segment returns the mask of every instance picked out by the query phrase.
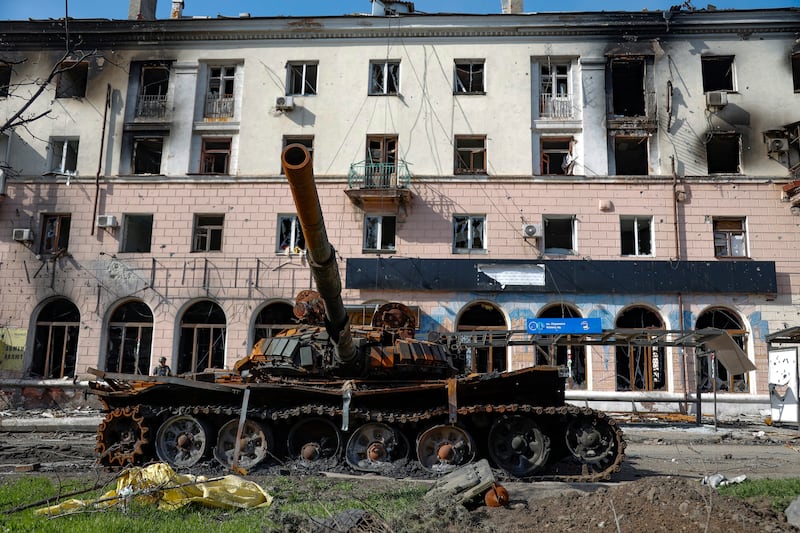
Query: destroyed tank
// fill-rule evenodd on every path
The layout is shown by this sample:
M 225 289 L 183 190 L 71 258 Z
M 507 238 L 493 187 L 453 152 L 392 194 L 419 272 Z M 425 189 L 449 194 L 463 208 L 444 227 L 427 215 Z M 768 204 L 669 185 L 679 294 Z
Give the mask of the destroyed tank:
M 565 378 L 557 366 L 539 366 L 499 373 L 457 375 L 451 345 L 444 340 L 417 340 L 415 315 L 401 302 L 380 305 L 369 326 L 351 326 L 342 299 L 342 287 L 334 250 L 328 239 L 307 149 L 298 143 L 285 148 L 282 159 L 305 238 L 308 261 L 318 291 L 301 291 L 294 309 L 297 325 L 256 343 L 251 353 L 236 363 L 233 370 L 173 377 L 114 374 L 92 369 L 95 376 L 88 389 L 102 400 L 106 413 L 98 429 L 96 450 L 101 464 L 118 467 L 159 459 L 177 467 L 191 467 L 212 458 L 235 471 L 247 471 L 266 463 L 294 461 L 299 467 L 342 462 L 357 471 L 378 472 L 418 465 L 432 476 L 444 474 L 462 465 L 484 459 L 516 479 L 607 480 L 624 459 L 625 441 L 615 421 L 599 411 L 565 404 Z

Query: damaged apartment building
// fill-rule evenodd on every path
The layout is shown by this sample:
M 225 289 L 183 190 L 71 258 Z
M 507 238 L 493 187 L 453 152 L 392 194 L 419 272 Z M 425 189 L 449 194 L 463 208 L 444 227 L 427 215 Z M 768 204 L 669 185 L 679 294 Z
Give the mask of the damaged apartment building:
M 296 142 L 310 149 L 326 222 L 344 277 L 344 300 L 354 324 L 369 323 L 375 304 L 398 300 L 416 311 L 420 338 L 448 335 L 458 350 L 457 366 L 480 373 L 543 364 L 565 365 L 568 398 L 614 407 L 673 408 L 696 392 L 717 393 L 721 407 L 739 413 L 769 407 L 769 335 L 800 326 L 800 9 L 526 13 L 519 1 L 501 3 L 496 14 L 419 13 L 411 2 L 364 2 L 367 13 L 317 17 L 186 17 L 181 2 L 173 2 L 171 19 L 155 18 L 155 0 L 132 0 L 128 20 L 93 19 L 0 21 L 0 336 L 0 379 L 43 384 L 85 380 L 89 368 L 146 375 L 162 355 L 177 373 L 229 368 L 259 339 L 292 322 L 294 296 L 313 286 L 297 217 L 280 163 L 282 148 Z M 707 327 L 726 331 L 756 369 L 734 374 L 705 355 L 702 343 L 680 342 Z M 574 332 L 531 343 L 530 319 L 592 318 L 602 331 L 593 339 Z M 623 334 L 631 329 L 662 332 L 644 344 Z

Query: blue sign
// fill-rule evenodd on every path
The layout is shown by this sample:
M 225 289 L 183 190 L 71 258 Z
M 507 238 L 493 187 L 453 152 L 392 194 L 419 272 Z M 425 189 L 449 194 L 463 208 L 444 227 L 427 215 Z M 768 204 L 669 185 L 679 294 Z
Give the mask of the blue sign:
M 602 332 L 602 324 L 600 318 L 532 318 L 526 320 L 526 325 L 527 333 L 532 334 L 589 334 Z

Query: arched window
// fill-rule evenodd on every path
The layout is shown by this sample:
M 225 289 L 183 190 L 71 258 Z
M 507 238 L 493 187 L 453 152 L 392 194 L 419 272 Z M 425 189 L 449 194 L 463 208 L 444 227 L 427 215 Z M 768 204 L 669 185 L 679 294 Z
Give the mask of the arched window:
M 224 368 L 225 353 L 226 317 L 219 305 L 210 301 L 201 301 L 188 308 L 183 315 L 181 322 L 177 373 L 201 372 L 215 368 Z
M 109 323 L 107 352 L 105 370 L 109 372 L 129 373 L 147 375 L 151 356 L 153 325 L 153 316 L 149 307 L 142 302 L 128 302 L 117 307 L 112 314 Z
M 696 324 L 696 329 L 713 328 L 725 330 L 746 354 L 747 350 L 747 333 L 738 317 L 733 311 L 722 308 L 708 309 L 699 315 Z M 716 390 L 720 391 L 741 392 L 748 392 L 747 374 L 730 375 L 724 365 L 716 364 Z M 712 372 L 712 361 L 710 357 L 701 357 L 699 361 L 701 391 L 713 391 L 711 376 Z
M 616 390 L 620 391 L 661 390 L 665 389 L 667 383 L 665 351 L 663 347 L 655 346 L 629 346 L 616 346 Z M 649 309 L 642 307 L 632 307 L 627 309 L 617 318 L 616 327 L 621 328 L 639 329 L 652 328 L 663 329 L 664 325 L 659 316 Z
M 536 365 L 555 365 L 568 367 L 569 375 L 567 382 L 567 389 L 587 389 L 586 350 L 585 346 L 554 345 L 549 347 L 537 347 Z M 561 304 L 548 307 L 540 312 L 539 318 L 581 318 L 579 311 L 570 305 Z
M 265 306 L 258 314 L 255 321 L 253 339 L 254 343 L 263 338 L 271 337 L 286 327 L 297 323 L 293 313 L 293 308 L 290 304 L 282 302 L 277 302 Z
M 47 379 L 69 377 L 74 376 L 76 363 L 78 342 L 80 327 L 80 313 L 77 307 L 66 299 L 60 298 L 45 305 L 37 316 L 33 352 L 33 359 L 30 371 L 30 375 Z
M 508 328 L 503 313 L 491 303 L 482 302 L 472 304 L 464 310 L 458 320 L 457 331 L 462 332 L 477 332 L 470 341 L 477 342 L 481 339 L 480 331 L 485 331 L 489 334 L 493 330 L 506 332 Z M 468 348 L 463 359 L 457 358 L 453 363 L 461 370 L 480 373 L 496 371 L 505 371 L 507 367 L 507 348 L 503 346 L 493 346 L 489 343 L 486 347 L 480 346 Z

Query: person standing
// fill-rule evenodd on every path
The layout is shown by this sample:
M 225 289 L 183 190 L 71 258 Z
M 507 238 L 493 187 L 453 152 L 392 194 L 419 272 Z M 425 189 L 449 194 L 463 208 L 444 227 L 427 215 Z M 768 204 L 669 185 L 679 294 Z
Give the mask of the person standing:
M 170 376 L 172 375 L 170 367 L 166 363 L 166 358 L 162 356 L 159 359 L 159 364 L 155 367 L 154 367 L 152 371 L 152 375 L 157 376 Z

